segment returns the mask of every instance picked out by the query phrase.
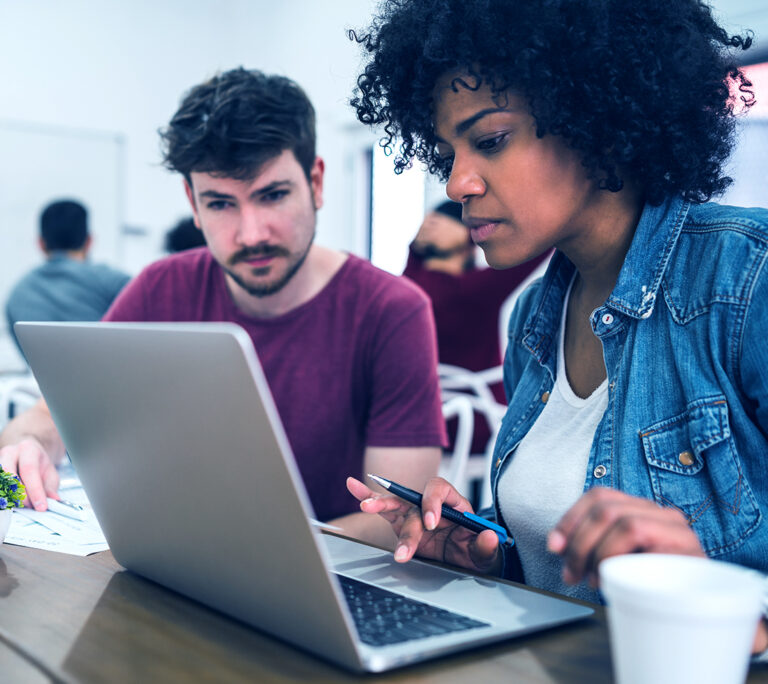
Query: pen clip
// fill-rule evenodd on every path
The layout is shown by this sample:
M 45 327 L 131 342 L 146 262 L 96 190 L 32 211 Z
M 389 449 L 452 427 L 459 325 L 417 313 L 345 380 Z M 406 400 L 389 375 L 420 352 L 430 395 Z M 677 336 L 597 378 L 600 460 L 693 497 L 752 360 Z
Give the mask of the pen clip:
M 503 544 L 509 540 L 510 544 L 514 544 L 514 540 L 503 527 L 495 523 L 470 512 L 463 512 L 463 515 L 481 525 L 495 532 L 499 538 L 499 542 Z

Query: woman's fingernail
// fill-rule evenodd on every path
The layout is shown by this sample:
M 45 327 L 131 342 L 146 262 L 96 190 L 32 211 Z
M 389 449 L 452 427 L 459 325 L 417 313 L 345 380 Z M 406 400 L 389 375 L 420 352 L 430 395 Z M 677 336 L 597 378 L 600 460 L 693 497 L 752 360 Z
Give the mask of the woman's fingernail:
M 549 534 L 547 544 L 549 550 L 554 553 L 561 553 L 565 546 L 565 537 L 560 531 L 556 530 L 552 530 Z
M 425 514 L 424 519 L 425 526 L 427 530 L 435 530 L 436 524 L 435 515 L 430 511 Z
M 408 551 L 407 547 L 404 545 L 399 545 L 396 549 L 394 555 L 394 559 L 397 561 L 401 561 L 406 560 L 407 555 Z

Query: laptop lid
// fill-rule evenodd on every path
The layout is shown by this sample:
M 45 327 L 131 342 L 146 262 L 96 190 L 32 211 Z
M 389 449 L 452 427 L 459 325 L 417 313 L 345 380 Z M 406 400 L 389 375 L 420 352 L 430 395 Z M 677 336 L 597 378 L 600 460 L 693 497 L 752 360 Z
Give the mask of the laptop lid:
M 351 669 L 378 671 L 581 618 L 593 613 L 589 608 L 507 584 L 417 562 L 396 565 L 389 554 L 351 541 L 319 534 L 309 521 L 313 512 L 249 336 L 235 324 L 17 323 L 16 333 L 117 562 L 130 570 Z M 488 623 L 481 628 L 381 647 L 362 644 L 333 571 L 453 610 Z

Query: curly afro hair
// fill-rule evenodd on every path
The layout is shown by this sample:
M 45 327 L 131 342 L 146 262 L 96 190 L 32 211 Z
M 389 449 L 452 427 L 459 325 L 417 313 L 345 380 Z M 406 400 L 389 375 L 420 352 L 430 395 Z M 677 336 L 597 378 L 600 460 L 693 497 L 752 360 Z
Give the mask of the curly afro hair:
M 648 202 L 658 204 L 675 193 L 695 202 L 706 202 L 733 182 L 722 170 L 733 146 L 735 115 L 755 103 L 751 85 L 738 66 L 734 53 L 751 45 L 751 36 L 731 36 L 714 21 L 709 6 L 700 0 L 385 0 L 368 30 L 349 33 L 369 56 L 351 102 L 363 124 L 384 126 L 383 146 L 391 152 L 396 138 L 401 139 L 394 167 L 399 173 L 417 158 L 445 181 L 450 174 L 450 165 L 436 154 L 432 118 L 432 92 L 437 80 L 447 73 L 466 73 L 482 80 L 498 95 L 509 88 L 527 99 L 538 136 L 561 136 L 580 156 L 588 172 L 604 190 L 619 191 L 625 177 L 640 185 Z

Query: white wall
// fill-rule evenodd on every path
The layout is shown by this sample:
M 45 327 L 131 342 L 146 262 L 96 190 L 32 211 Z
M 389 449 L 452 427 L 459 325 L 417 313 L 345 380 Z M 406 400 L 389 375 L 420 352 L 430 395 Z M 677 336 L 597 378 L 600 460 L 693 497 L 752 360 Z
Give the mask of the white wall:
M 327 163 L 326 202 L 319 216 L 319 242 L 363 254 L 368 249 L 364 218 L 361 151 L 378 137 L 357 123 L 348 102 L 360 60 L 359 48 L 346 38 L 346 29 L 366 25 L 378 0 L 285 0 L 279 2 L 255 0 L 0 0 L 0 129 L 7 124 L 96 134 L 95 138 L 119 140 L 116 168 L 103 173 L 115 175 L 121 188 L 114 216 L 94 215 L 98 254 L 133 272 L 160 254 L 162 233 L 188 211 L 178 178 L 160 167 L 157 129 L 168 121 L 184 91 L 216 71 L 241 65 L 289 75 L 305 87 L 318 112 L 319 151 Z M 715 0 L 716 9 L 732 30 L 750 26 L 756 29 L 758 49 L 767 48 L 760 36 L 768 35 L 768 0 Z M 20 197 L 18 184 L 35 185 L 35 172 L 16 172 L 19 166 L 0 148 L 0 161 L 6 168 L 0 196 Z M 0 256 L 0 272 L 10 276 L 31 266 L 38 256 L 29 248 Z M 20 244 L 29 245 L 36 231 L 34 207 L 21 225 L 1 225 L 0 231 L 13 231 Z M 440 188 L 427 183 L 427 204 L 431 206 L 440 197 Z M 72 166 L 89 164 L 85 158 L 72 160 Z M 58 171 L 66 178 L 71 169 L 61 167 Z M 99 231 L 106 235 L 98 246 Z M 47 168 L 48 177 L 58 170 Z
M 261 0 L 31 0 L 0 0 L 0 119 L 121 135 L 124 141 L 122 220 L 134 230 L 122 236 L 121 261 L 132 272 L 159 254 L 162 232 L 188 211 L 178 177 L 160 167 L 157 129 L 168 121 L 184 91 L 215 72 L 240 65 L 288 75 L 306 88 L 318 111 L 319 152 L 325 156 L 328 169 L 326 207 L 321 211 L 319 227 L 321 242 L 354 250 L 362 248 L 343 172 L 360 143 L 373 139 L 355 120 L 346 102 L 353 84 L 358 58 L 358 48 L 345 37 L 344 28 L 366 23 L 374 3 L 364 0 L 336 0 L 322 3 L 309 0 L 284 0 L 278 3 Z M 35 225 L 12 227 L 21 233 L 37 229 Z M 13 187 L 0 189 L 13 194 Z

